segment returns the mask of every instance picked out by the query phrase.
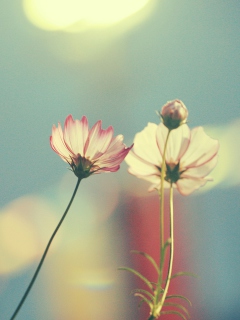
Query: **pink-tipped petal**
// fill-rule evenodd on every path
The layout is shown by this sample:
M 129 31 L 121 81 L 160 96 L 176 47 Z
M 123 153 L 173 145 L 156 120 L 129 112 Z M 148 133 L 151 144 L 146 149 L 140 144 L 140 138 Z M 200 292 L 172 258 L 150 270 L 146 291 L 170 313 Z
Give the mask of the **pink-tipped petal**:
M 95 159 L 99 157 L 106 152 L 112 139 L 113 133 L 113 128 L 110 126 L 108 129 L 104 130 L 101 128 L 102 122 L 98 121 L 92 128 L 89 133 L 89 137 L 86 145 L 85 152 L 85 157 L 90 157 L 93 159 Z
M 117 166 L 122 162 L 129 152 L 131 150 L 132 146 L 128 148 L 123 144 L 122 145 L 122 149 L 121 151 L 117 150 L 115 151 L 117 152 L 113 153 L 113 149 L 110 153 L 107 152 L 101 157 L 99 159 L 96 163 L 98 166 L 98 163 L 102 165 L 100 166 L 108 167 L 109 169 L 113 168 Z
M 83 156 L 84 154 L 84 147 L 87 140 L 89 131 L 88 126 L 88 121 L 87 119 L 84 115 L 81 120 L 74 120 L 71 114 L 66 118 L 64 128 L 64 134 L 63 134 L 65 142 L 69 149 L 73 151 L 75 155 L 79 154 Z
M 63 138 L 63 134 L 62 129 L 60 123 L 58 123 L 58 127 L 57 128 L 54 124 L 52 128 L 52 135 L 50 138 L 50 144 L 52 148 L 63 160 L 67 162 L 69 159 L 70 161 L 70 156 L 73 156 L 72 152 L 68 150 L 66 146 Z
M 107 130 L 102 130 L 100 131 L 100 135 L 95 145 L 95 154 L 96 155 L 92 156 L 93 161 L 94 159 L 99 157 L 108 152 L 109 147 L 111 143 L 113 135 L 113 127 L 111 126 L 106 129 Z

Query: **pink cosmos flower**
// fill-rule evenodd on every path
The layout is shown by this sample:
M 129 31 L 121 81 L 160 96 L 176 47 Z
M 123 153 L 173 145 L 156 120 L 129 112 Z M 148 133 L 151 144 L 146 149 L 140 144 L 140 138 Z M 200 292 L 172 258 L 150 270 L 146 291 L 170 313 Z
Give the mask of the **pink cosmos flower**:
M 208 181 L 212 179 L 207 176 L 215 166 L 217 161 L 217 156 L 219 145 L 218 141 L 211 138 L 205 133 L 202 127 L 197 127 L 191 130 L 185 123 L 176 129 L 171 130 L 167 146 L 166 155 L 166 170 L 165 183 L 164 187 L 169 187 L 171 183 L 183 195 L 187 195 L 202 186 Z M 134 147 L 125 159 L 129 166 L 129 173 L 153 183 L 149 190 L 160 189 L 162 158 L 165 143 L 168 131 L 167 127 L 162 123 L 158 125 L 150 122 L 146 128 L 142 131 L 136 134 L 134 141 Z
M 53 124 L 52 131 L 52 136 L 50 136 L 50 144 L 53 150 L 66 162 L 71 166 L 72 170 L 78 178 L 82 179 L 94 174 L 105 172 L 115 172 L 120 168 L 120 164 L 124 159 L 132 147 L 127 148 L 123 143 L 123 136 L 119 135 L 114 138 L 113 135 L 113 128 L 111 125 L 105 130 L 101 128 L 102 122 L 98 121 L 89 131 L 88 120 L 84 115 L 81 120 L 74 120 L 71 114 L 66 118 L 63 131 L 60 122 L 57 127 Z

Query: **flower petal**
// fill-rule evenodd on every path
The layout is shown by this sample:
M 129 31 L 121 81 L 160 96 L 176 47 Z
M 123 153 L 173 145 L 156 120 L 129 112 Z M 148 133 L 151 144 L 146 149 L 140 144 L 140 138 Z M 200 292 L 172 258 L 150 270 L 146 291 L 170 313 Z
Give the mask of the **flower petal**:
M 148 123 L 147 127 L 146 127 L 140 132 L 135 135 L 134 142 L 134 152 L 135 154 L 149 163 L 151 163 L 159 167 L 161 166 L 162 159 L 158 147 L 156 143 L 156 137 L 157 125 L 153 123 Z
M 81 120 L 74 120 L 71 114 L 65 119 L 64 132 L 63 136 L 66 144 L 69 148 L 75 155 L 80 154 L 82 157 L 84 154 L 84 147 L 87 140 L 89 131 L 88 126 L 88 121 L 87 119 L 84 115 Z
M 188 148 L 181 160 L 181 167 L 183 168 L 192 167 L 196 167 L 201 165 L 207 162 L 214 157 L 217 153 L 219 148 L 219 144 L 218 141 L 211 138 L 205 133 L 202 127 L 195 127 L 191 132 L 191 140 Z
M 64 161 L 69 162 L 71 161 L 71 156 L 73 157 L 74 155 L 67 147 L 64 142 L 62 128 L 60 123 L 58 123 L 58 127 L 57 127 L 54 125 L 53 124 L 52 131 L 52 136 L 50 136 L 50 144 L 52 148 Z
M 207 176 L 212 170 L 216 165 L 217 163 L 218 158 L 216 154 L 213 158 L 201 165 L 196 167 L 191 167 L 189 168 L 183 173 L 181 175 L 182 178 L 202 178 Z
M 178 191 L 183 195 L 188 195 L 206 184 L 206 182 L 210 180 L 211 179 L 206 178 L 198 179 L 198 178 L 196 179 L 188 177 L 187 178 L 179 179 L 176 183 Z
M 188 126 L 184 124 L 173 130 L 171 130 L 168 141 L 166 153 L 166 161 L 167 163 L 176 164 L 178 163 L 180 159 L 186 151 L 189 145 L 190 141 L 190 130 Z M 161 153 L 163 156 L 164 148 L 168 132 L 168 130 L 162 122 L 158 127 L 157 130 L 157 142 Z
M 109 153 L 106 152 L 103 156 L 98 159 L 95 164 L 102 168 L 104 168 L 105 171 L 110 171 L 114 170 L 114 168 L 119 166 L 131 149 L 133 147 L 131 146 L 128 148 L 123 145 L 122 151 L 113 153 L 113 151 Z
M 86 158 L 90 158 L 93 160 L 99 157 L 106 152 L 112 140 L 113 134 L 113 130 L 112 126 L 109 127 L 105 130 L 101 129 L 101 127 L 102 123 L 100 119 L 92 128 L 89 133 L 89 137 L 87 143 L 85 147 L 85 156 Z
M 146 179 L 147 176 L 157 175 L 160 176 L 160 172 L 155 165 L 152 164 L 137 156 L 134 151 L 130 151 L 126 158 L 125 159 L 126 163 L 130 166 L 128 170 L 129 172 L 130 173 L 137 176 L 137 177 Z M 160 182 L 160 177 L 159 180 Z

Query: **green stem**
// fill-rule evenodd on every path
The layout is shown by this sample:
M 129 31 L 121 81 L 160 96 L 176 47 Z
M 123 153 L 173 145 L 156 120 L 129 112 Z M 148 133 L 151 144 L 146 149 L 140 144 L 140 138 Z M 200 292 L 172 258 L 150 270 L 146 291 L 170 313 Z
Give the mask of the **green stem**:
M 164 184 L 166 172 L 166 155 L 167 145 L 169 137 L 171 131 L 169 129 L 168 131 L 165 144 L 162 158 L 161 175 L 161 181 L 160 198 L 161 202 L 160 211 L 160 231 L 161 243 L 160 241 L 161 247 L 161 252 L 164 246 Z M 160 256 L 161 258 L 161 255 Z
M 171 183 L 170 190 L 170 257 L 169 261 L 167 277 L 166 284 L 163 295 L 162 296 L 158 309 L 158 313 L 160 313 L 160 311 L 164 303 L 165 299 L 166 298 L 170 282 L 172 273 L 173 260 L 174 252 L 174 223 L 173 218 L 174 220 L 173 209 L 173 187 Z
M 148 320 L 152 320 L 156 319 L 155 316 L 151 315 L 150 316 L 148 319 Z
M 68 205 L 62 217 L 54 231 L 46 247 L 41 259 L 35 272 L 22 298 L 13 314 L 10 319 L 11 320 L 15 319 L 16 316 L 21 308 L 31 289 L 36 279 L 44 261 L 51 244 L 57 232 L 66 216 L 70 208 L 78 189 L 81 179 L 78 179 L 77 183 L 72 196 Z
M 162 156 L 161 177 L 160 190 L 159 194 L 160 198 L 160 216 L 160 260 L 159 264 L 160 270 L 158 281 L 157 290 L 157 292 L 155 296 L 155 303 L 157 306 L 161 288 L 161 286 L 163 274 L 164 258 L 165 254 L 164 245 L 164 181 L 166 173 L 166 160 L 165 162 L 166 156 L 167 144 L 171 130 L 168 130 L 168 131 L 164 147 L 163 155 Z

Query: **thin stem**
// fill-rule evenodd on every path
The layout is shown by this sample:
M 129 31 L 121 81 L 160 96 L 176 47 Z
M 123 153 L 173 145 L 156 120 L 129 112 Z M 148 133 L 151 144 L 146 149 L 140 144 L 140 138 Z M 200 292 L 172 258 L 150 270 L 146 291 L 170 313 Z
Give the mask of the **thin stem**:
M 81 179 L 78 179 L 77 183 L 72 196 L 68 205 L 62 217 L 54 231 L 46 247 L 41 259 L 35 272 L 24 294 L 15 311 L 11 317 L 10 320 L 12 320 L 15 318 L 23 304 L 29 293 L 36 279 L 44 261 L 51 244 L 57 232 L 66 216 L 70 208 L 78 189 Z
M 159 275 L 157 288 L 157 292 L 155 296 L 155 303 L 157 304 L 158 302 L 161 286 L 163 274 L 164 256 L 164 228 L 164 181 L 166 173 L 166 164 L 165 159 L 166 161 L 166 155 L 167 145 L 169 137 L 171 130 L 168 130 L 168 131 L 164 147 L 162 158 L 161 175 L 160 190 L 159 194 L 161 203 L 159 207 L 160 213 L 159 211 L 160 217 L 160 260 L 159 265 L 160 271 Z
M 159 311 L 160 311 L 164 303 L 168 290 L 171 278 L 172 272 L 173 261 L 174 251 L 174 226 L 173 203 L 173 187 L 171 183 L 170 190 L 170 256 L 168 268 L 167 279 L 165 288 L 161 300 L 159 307 Z
M 167 145 L 169 137 L 171 131 L 169 129 L 168 131 L 165 143 L 164 148 L 162 159 L 161 176 L 161 180 L 160 199 L 161 203 L 160 208 L 160 233 L 161 243 L 160 241 L 161 247 L 160 245 L 161 251 L 159 252 L 162 253 L 164 246 L 164 183 L 166 172 L 166 155 Z M 164 263 L 160 261 L 160 265 Z M 160 253 L 160 258 L 162 261 L 161 257 L 161 254 Z

